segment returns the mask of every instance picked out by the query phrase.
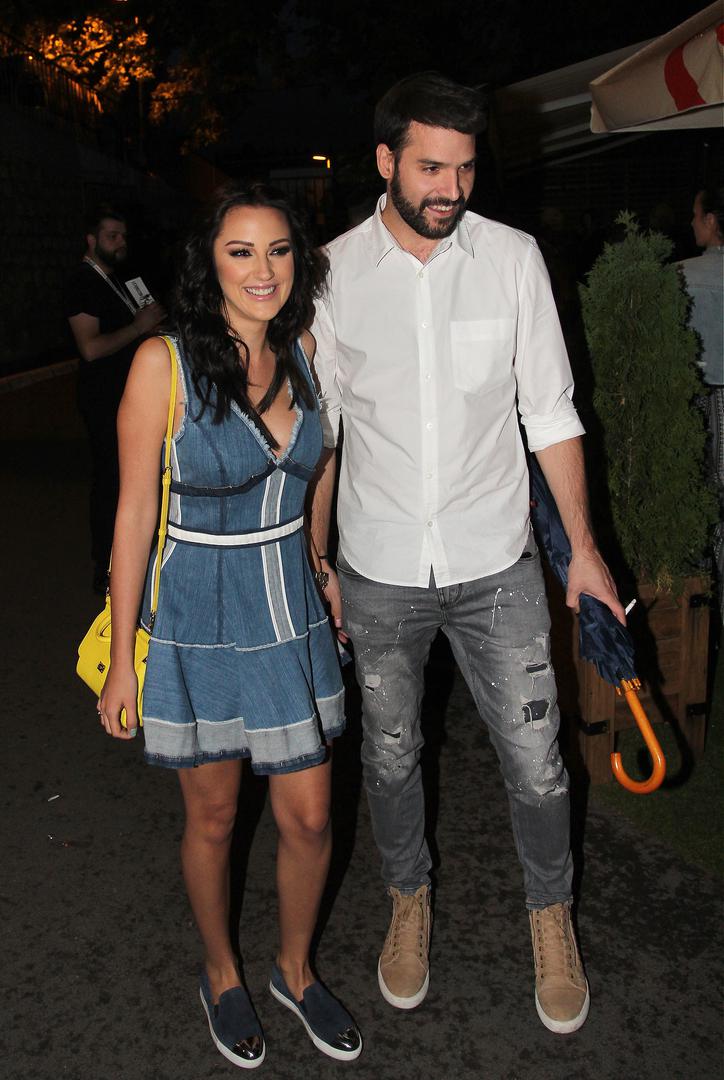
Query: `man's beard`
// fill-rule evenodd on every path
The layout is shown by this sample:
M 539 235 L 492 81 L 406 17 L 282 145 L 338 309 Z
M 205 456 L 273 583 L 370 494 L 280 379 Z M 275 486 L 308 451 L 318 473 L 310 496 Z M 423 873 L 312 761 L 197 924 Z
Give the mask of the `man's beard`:
M 465 212 L 466 200 L 462 195 L 454 201 L 438 197 L 430 197 L 423 200 L 417 207 L 403 195 L 399 175 L 396 170 L 390 182 L 390 197 L 395 208 L 404 222 L 423 238 L 433 240 L 443 239 L 454 231 Z M 436 223 L 430 222 L 424 214 L 425 208 L 433 205 L 437 207 L 458 208 L 449 220 Z
M 104 263 L 112 269 L 119 266 L 125 261 L 127 254 L 127 248 L 123 247 L 112 251 L 104 248 L 99 241 L 96 241 L 95 254 L 96 258 Z

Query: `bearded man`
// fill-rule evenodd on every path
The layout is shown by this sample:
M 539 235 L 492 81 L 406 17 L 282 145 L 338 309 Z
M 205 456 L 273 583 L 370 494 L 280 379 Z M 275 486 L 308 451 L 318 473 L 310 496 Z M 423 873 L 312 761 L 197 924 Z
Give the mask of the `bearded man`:
M 572 865 L 570 849 L 568 779 L 557 745 L 559 717 L 549 641 L 550 624 L 538 555 L 529 520 L 529 478 L 519 418 L 555 497 L 572 547 L 567 603 L 575 609 L 581 591 L 597 596 L 624 622 L 624 613 L 590 529 L 581 442 L 582 427 L 572 402 L 573 380 L 541 252 L 532 237 L 466 210 L 476 174 L 475 135 L 484 127 L 484 107 L 478 92 L 427 71 L 398 82 L 379 102 L 375 116 L 377 167 L 387 187 L 371 217 L 327 246 L 330 266 L 327 296 L 318 303 L 313 331 L 328 445 L 333 446 L 341 416 L 344 432 L 338 499 L 339 550 L 336 571 L 326 562 L 328 599 L 340 633 L 352 641 L 363 702 L 363 768 L 373 828 L 393 915 L 377 968 L 381 994 L 393 1006 L 407 1010 L 421 1004 L 429 988 L 430 856 L 425 836 L 420 719 L 424 665 L 437 630 L 445 632 L 498 755 L 509 801 L 533 939 L 536 1011 L 547 1028 L 560 1034 L 577 1030 L 588 1016 L 589 992 L 571 921 Z M 316 490 L 311 521 L 318 551 L 325 553 L 336 457 L 329 451 Z
M 65 312 L 80 358 L 78 378 L 78 405 L 88 434 L 91 457 L 90 522 L 92 559 L 94 563 L 93 589 L 104 594 L 112 541 L 119 482 L 116 416 L 135 349 L 142 337 L 156 329 L 166 314 L 160 304 L 151 300 L 141 306 L 118 275 L 127 258 L 127 228 L 123 214 L 109 205 L 102 205 L 91 212 L 87 223 L 85 255 L 79 268 L 68 284 L 65 300 Z

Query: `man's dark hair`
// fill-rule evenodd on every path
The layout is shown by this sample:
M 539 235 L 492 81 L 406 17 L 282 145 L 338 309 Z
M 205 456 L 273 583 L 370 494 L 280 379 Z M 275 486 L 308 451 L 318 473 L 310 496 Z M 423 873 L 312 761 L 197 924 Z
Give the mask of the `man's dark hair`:
M 126 214 L 117 207 L 109 203 L 103 203 L 95 204 L 86 214 L 85 219 L 85 235 L 97 233 L 103 220 L 110 219 L 126 224 L 127 221 Z
M 427 71 L 406 77 L 389 89 L 376 105 L 374 121 L 375 145 L 384 144 L 396 154 L 407 144 L 411 122 L 458 131 L 467 134 L 476 134 L 483 130 L 486 124 L 485 103 L 482 95 L 478 89 L 461 85 L 434 71 Z
M 233 401 L 250 418 L 273 448 L 278 444 L 264 423 L 262 415 L 272 404 L 284 383 L 289 379 L 294 403 L 301 398 L 309 409 L 315 404 L 311 390 L 294 357 L 297 339 L 311 323 L 314 312 L 314 299 L 322 293 L 328 264 L 326 257 L 313 247 L 302 219 L 281 193 L 258 181 L 228 185 L 217 190 L 208 205 L 202 209 L 182 249 L 173 305 L 174 321 L 185 348 L 195 386 L 204 406 L 214 408 L 214 422 L 219 423 L 228 415 Z M 249 347 L 230 326 L 214 260 L 213 247 L 227 214 L 238 207 L 277 209 L 288 220 L 294 263 L 294 279 L 289 299 L 268 325 L 267 340 L 276 358 L 276 369 L 268 390 L 256 407 L 249 401 L 247 368 L 249 357 Z
M 703 213 L 707 214 L 711 213 L 716 218 L 720 235 L 724 236 L 724 186 L 715 187 L 711 186 L 700 191 L 699 196 Z

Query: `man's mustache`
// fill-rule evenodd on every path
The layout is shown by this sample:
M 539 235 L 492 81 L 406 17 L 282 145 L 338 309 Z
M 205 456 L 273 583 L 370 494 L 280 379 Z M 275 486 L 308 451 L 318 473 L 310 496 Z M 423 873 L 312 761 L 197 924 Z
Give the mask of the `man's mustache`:
M 456 200 L 452 200 L 436 197 L 429 197 L 423 200 L 419 207 L 422 209 L 433 206 L 451 209 L 458 208 L 465 205 L 465 199 L 462 195 Z

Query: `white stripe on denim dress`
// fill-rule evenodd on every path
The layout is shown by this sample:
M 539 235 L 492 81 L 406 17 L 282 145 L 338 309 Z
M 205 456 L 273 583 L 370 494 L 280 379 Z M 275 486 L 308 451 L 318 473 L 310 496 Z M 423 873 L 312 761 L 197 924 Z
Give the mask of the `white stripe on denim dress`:
M 161 571 L 174 552 L 176 545 L 167 526 L 167 536 L 162 553 L 161 566 Z M 180 496 L 170 492 L 169 497 L 169 506 L 168 519 L 174 518 L 180 520 Z M 170 457 L 172 478 L 180 477 L 180 471 L 175 440 L 172 440 Z M 153 558 L 151 581 L 151 596 L 155 587 L 155 580 L 158 569 L 158 557 L 156 552 Z
M 287 602 L 281 551 L 278 544 L 270 544 L 262 547 L 262 559 L 266 592 L 269 610 L 277 641 L 283 641 L 295 636 L 296 632 L 292 621 Z M 268 528 L 276 524 L 280 517 L 282 497 L 286 476 L 279 470 L 267 477 L 261 511 L 261 528 Z
M 217 643 L 178 642 L 174 640 L 162 638 L 154 634 L 154 639 L 158 644 L 172 646 L 180 650 L 186 649 L 219 650 L 229 649 L 241 653 L 249 653 L 261 651 L 277 647 L 278 640 L 252 646 L 240 646 L 236 641 Z M 324 626 L 329 622 L 326 616 L 321 620 L 313 623 L 309 623 L 307 629 L 298 634 L 293 635 L 288 641 L 301 641 L 308 637 L 308 632 Z
M 222 534 L 184 528 L 173 522 L 169 523 L 168 534 L 171 538 L 188 543 L 216 547 L 234 547 L 253 546 L 267 543 L 284 538 L 300 530 L 305 522 L 302 515 L 295 519 L 279 526 L 253 532 L 233 534 Z

